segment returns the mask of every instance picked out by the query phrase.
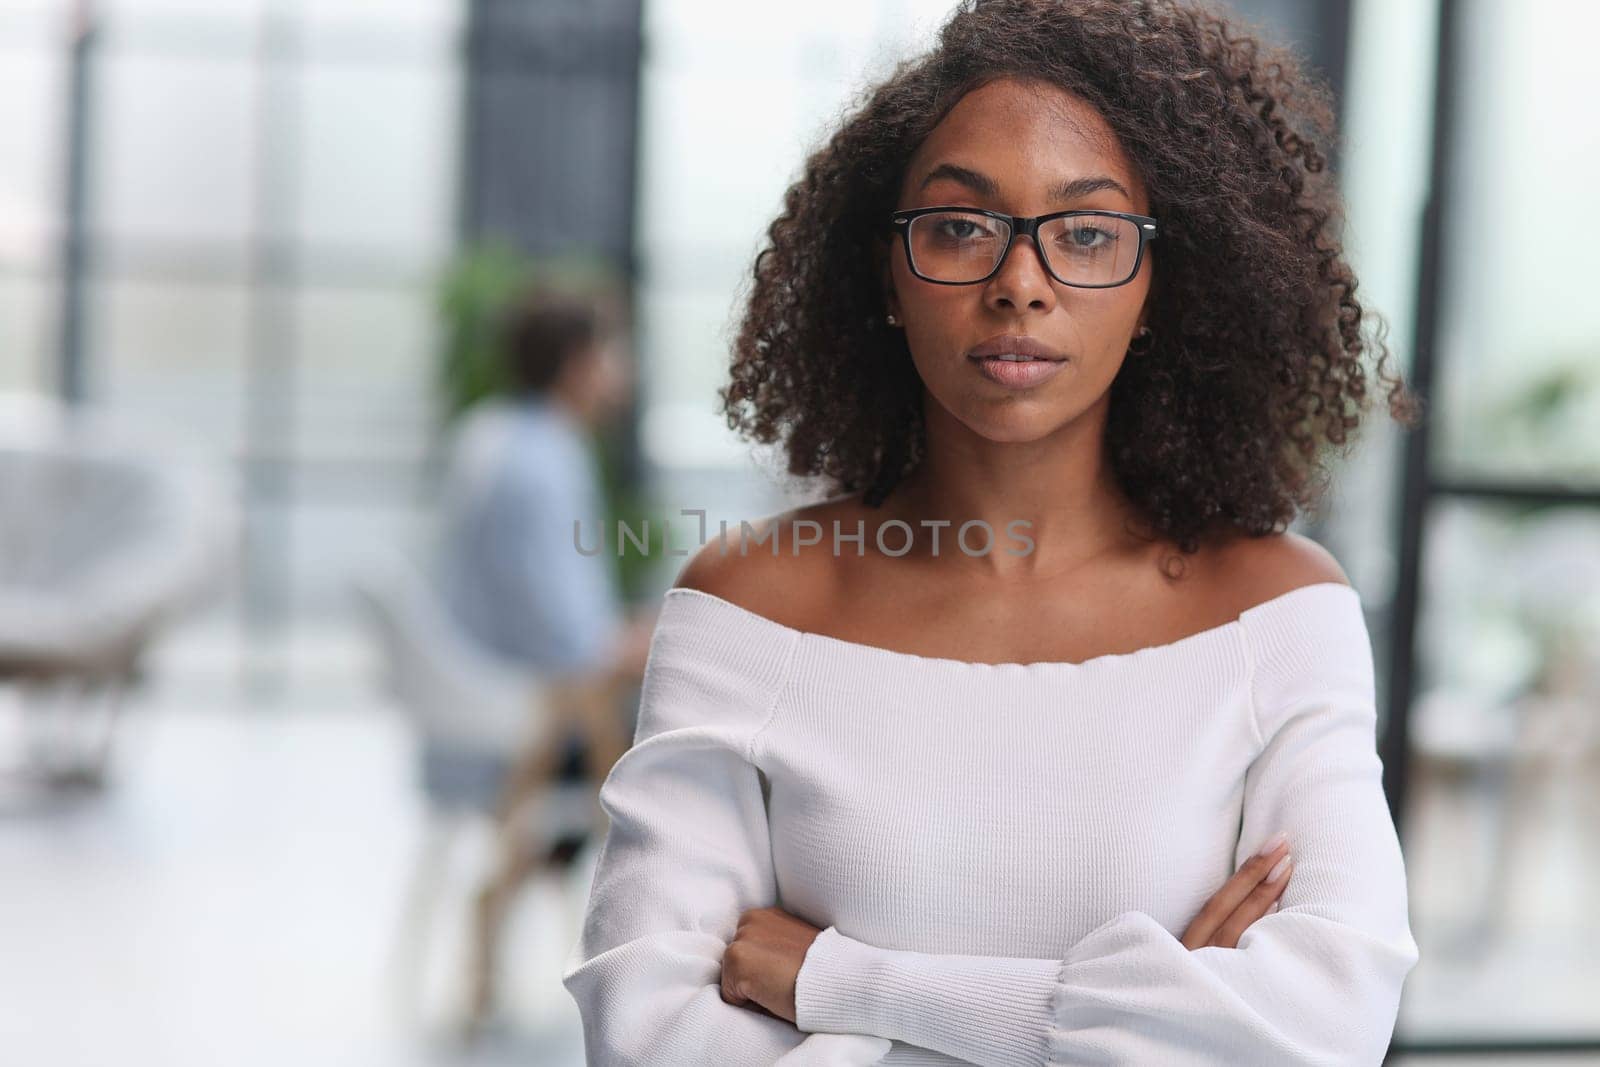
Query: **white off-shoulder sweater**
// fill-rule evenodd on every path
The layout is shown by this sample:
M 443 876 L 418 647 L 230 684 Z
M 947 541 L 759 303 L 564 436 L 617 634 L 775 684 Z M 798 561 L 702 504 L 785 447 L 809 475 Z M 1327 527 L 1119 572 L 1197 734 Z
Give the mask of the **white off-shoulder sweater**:
M 1371 646 L 1357 591 L 1337 582 L 1300 587 L 1249 609 L 1235 620 L 1165 644 L 1073 663 L 987 664 L 904 653 L 793 629 L 701 590 L 667 591 L 647 661 L 634 746 L 613 766 L 598 795 L 608 819 L 581 933 L 562 978 L 581 1011 L 589 1064 L 664 1067 L 839 1064 L 1126 1065 L 1379 1065 L 1396 1021 L 1403 980 L 1416 962 L 1401 852 L 1380 784 Z M 797 976 L 796 1024 L 723 1001 L 719 963 L 744 910 L 775 905 L 822 929 Z M 1212 894 L 1278 829 L 1286 831 L 1295 864 L 1277 910 L 1249 925 L 1234 947 L 1185 948 L 1179 938 Z

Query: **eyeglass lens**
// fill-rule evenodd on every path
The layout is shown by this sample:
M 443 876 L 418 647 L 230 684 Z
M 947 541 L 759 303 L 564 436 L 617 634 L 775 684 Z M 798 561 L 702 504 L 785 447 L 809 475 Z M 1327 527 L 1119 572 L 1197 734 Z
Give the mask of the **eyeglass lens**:
M 1066 216 L 1046 221 L 1039 226 L 1036 239 L 1052 271 L 1066 284 L 1097 286 L 1118 284 L 1131 279 L 1141 239 L 1136 222 L 1109 215 L 1088 214 Z M 909 232 L 912 264 L 918 273 L 935 280 L 949 282 L 976 282 L 993 272 L 1008 240 L 1010 224 L 983 214 L 951 211 L 921 215 L 912 220 Z

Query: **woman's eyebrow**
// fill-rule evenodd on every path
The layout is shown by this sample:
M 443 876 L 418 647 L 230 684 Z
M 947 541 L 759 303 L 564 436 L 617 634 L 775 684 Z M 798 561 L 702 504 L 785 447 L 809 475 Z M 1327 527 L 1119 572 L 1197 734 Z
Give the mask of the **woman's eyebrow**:
M 967 187 L 981 195 L 993 197 L 998 195 L 998 184 L 990 177 L 954 163 L 941 163 L 927 174 L 919 187 L 919 191 L 941 178 L 954 181 Z M 1101 190 L 1114 190 L 1131 201 L 1131 196 L 1122 184 L 1109 176 L 1099 175 L 1080 177 L 1060 182 L 1048 192 L 1052 202 L 1073 200 Z

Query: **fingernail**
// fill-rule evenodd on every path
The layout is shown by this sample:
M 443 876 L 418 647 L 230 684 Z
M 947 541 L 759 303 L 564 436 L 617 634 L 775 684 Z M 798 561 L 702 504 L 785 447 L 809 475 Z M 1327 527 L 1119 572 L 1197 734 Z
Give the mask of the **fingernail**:
M 1280 830 L 1267 840 L 1256 855 L 1265 856 L 1270 854 L 1279 847 L 1287 840 L 1287 836 L 1286 832 Z
M 1274 883 L 1280 879 L 1290 866 L 1292 854 L 1285 854 L 1278 862 L 1266 878 L 1267 883 Z

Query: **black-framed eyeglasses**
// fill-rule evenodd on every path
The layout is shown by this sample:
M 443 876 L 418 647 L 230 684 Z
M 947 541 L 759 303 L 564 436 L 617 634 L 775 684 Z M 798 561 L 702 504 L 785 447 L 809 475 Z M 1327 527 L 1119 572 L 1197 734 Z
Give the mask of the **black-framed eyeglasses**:
M 1086 288 L 1108 288 L 1128 283 L 1138 273 L 1147 242 L 1159 236 L 1159 222 L 1153 217 L 1123 212 L 1071 210 L 1024 218 L 982 209 L 958 207 L 929 207 L 894 212 L 887 225 L 900 233 L 912 271 L 919 279 L 940 284 L 964 285 L 984 282 L 997 273 L 1018 234 L 1031 237 L 1048 273 L 1064 285 Z

